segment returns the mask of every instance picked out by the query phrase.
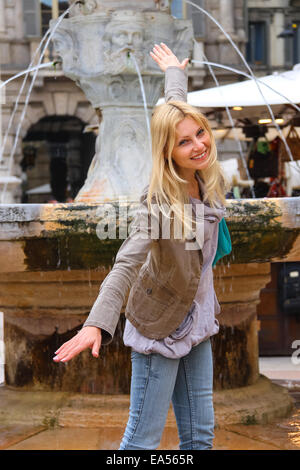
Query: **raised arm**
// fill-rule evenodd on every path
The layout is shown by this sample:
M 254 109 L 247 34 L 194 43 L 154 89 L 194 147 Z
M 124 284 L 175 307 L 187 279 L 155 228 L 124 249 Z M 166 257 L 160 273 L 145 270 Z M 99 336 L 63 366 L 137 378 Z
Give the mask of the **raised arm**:
M 151 56 L 165 74 L 165 98 L 166 102 L 171 100 L 178 101 L 187 101 L 187 82 L 188 78 L 185 70 L 189 60 L 187 57 L 181 63 L 173 52 L 163 43 L 160 45 L 155 45 L 153 49 L 150 53 Z
M 148 210 L 146 204 L 141 204 L 140 210 L 136 215 L 131 234 L 121 247 L 117 255 L 113 268 L 105 279 L 101 286 L 99 294 L 83 327 L 73 338 L 62 345 L 55 353 L 54 362 L 66 362 L 84 350 L 91 347 L 93 357 L 98 357 L 101 344 L 107 344 L 112 340 L 126 296 L 147 256 L 151 246 L 151 239 L 147 228 Z M 184 70 L 189 60 L 185 59 L 180 63 L 175 55 L 165 44 L 161 43 L 161 46 L 155 45 L 150 55 L 165 73 L 165 93 L 166 101 L 174 100 L 187 101 L 187 76 Z

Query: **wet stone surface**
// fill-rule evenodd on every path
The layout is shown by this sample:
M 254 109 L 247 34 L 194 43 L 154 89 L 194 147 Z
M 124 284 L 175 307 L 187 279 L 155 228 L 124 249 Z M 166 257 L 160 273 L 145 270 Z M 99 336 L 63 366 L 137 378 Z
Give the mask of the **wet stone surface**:
M 82 326 L 80 324 L 67 332 L 60 334 L 56 331 L 51 335 L 34 335 L 10 323 L 5 322 L 6 342 L 6 364 L 5 379 L 8 386 L 31 388 L 35 390 L 44 390 L 63 391 L 77 393 L 98 393 L 102 394 L 129 393 L 130 388 L 131 366 L 129 349 L 122 347 L 122 332 L 124 328 L 125 319 L 122 314 L 115 335 L 115 341 L 106 347 L 101 349 L 101 361 L 91 357 L 91 353 L 88 349 L 74 359 L 70 364 L 56 363 L 52 360 L 56 349 L 65 342 L 71 339 Z M 52 326 L 59 325 L 59 318 Z M 26 323 L 26 317 L 23 322 Z
M 63 398 L 68 405 L 54 418 L 55 413 L 51 414 L 47 411 L 47 418 L 43 425 L 39 424 L 30 426 L 24 423 L 20 424 L 3 423 L 0 428 L 0 448 L 10 450 L 117 450 L 119 446 L 126 424 L 129 404 L 127 396 L 103 396 L 102 403 L 103 409 L 100 414 L 103 419 L 102 424 L 97 421 L 94 396 L 78 395 L 73 396 L 59 395 L 56 399 L 57 407 Z M 300 389 L 288 391 L 295 401 L 295 408 L 288 418 L 277 420 L 271 423 L 262 425 L 253 425 L 237 424 L 225 425 L 215 430 L 215 437 L 213 450 L 300 450 Z M 176 423 L 170 410 L 159 448 L 165 450 L 178 450 L 179 446 Z M 41 394 L 36 395 L 36 402 L 41 414 L 45 411 L 53 394 Z M 80 422 L 80 415 L 83 405 L 89 411 L 90 423 Z M 16 408 L 22 408 L 26 412 L 26 406 L 30 406 L 29 398 L 22 403 L 16 401 Z M 93 421 L 93 412 L 96 416 Z

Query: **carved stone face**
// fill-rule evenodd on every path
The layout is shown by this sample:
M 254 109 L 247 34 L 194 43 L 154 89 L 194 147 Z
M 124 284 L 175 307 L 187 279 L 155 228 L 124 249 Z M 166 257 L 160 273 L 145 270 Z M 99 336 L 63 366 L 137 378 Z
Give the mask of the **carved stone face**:
M 104 65 L 106 73 L 118 74 L 129 68 L 134 69 L 134 64 L 128 60 L 128 51 L 133 53 L 140 68 L 143 68 L 144 58 L 144 54 L 143 50 L 144 44 L 144 23 L 140 21 L 133 22 L 133 15 L 131 14 L 130 16 L 122 18 L 114 19 L 107 25 L 103 39 Z
M 118 48 L 123 49 L 140 48 L 142 44 L 143 40 L 143 36 L 142 32 L 137 29 L 130 30 L 124 28 L 116 29 L 115 33 L 112 32 L 111 39 L 113 50 Z
M 111 51 L 114 52 L 125 50 L 137 50 L 141 49 L 143 42 L 143 32 L 142 28 L 137 25 L 123 24 L 120 22 L 111 22 L 108 26 L 107 30 L 105 34 L 106 40 L 110 41 L 111 47 Z

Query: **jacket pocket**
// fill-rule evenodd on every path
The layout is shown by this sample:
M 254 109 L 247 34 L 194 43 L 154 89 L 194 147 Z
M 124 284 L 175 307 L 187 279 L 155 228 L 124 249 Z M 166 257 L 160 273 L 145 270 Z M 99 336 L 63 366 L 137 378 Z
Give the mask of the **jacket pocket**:
M 128 307 L 133 309 L 133 315 L 137 318 L 141 319 L 146 323 L 151 322 L 160 317 L 166 309 L 172 305 L 176 300 L 176 295 L 173 290 L 170 289 L 164 285 L 160 284 L 154 279 L 151 276 L 149 272 L 145 270 L 142 276 L 137 281 L 133 287 L 129 299 L 130 301 Z

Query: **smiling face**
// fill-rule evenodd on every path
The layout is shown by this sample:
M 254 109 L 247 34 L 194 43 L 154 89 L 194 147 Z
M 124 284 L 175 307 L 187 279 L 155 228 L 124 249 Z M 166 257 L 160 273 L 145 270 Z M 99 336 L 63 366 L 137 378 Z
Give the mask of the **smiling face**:
M 176 135 L 175 144 L 172 153 L 172 159 L 177 165 L 182 176 L 189 178 L 193 177 L 196 170 L 202 170 L 208 167 L 209 161 L 209 157 L 211 146 L 211 139 L 208 131 L 191 117 L 186 117 L 176 125 Z

